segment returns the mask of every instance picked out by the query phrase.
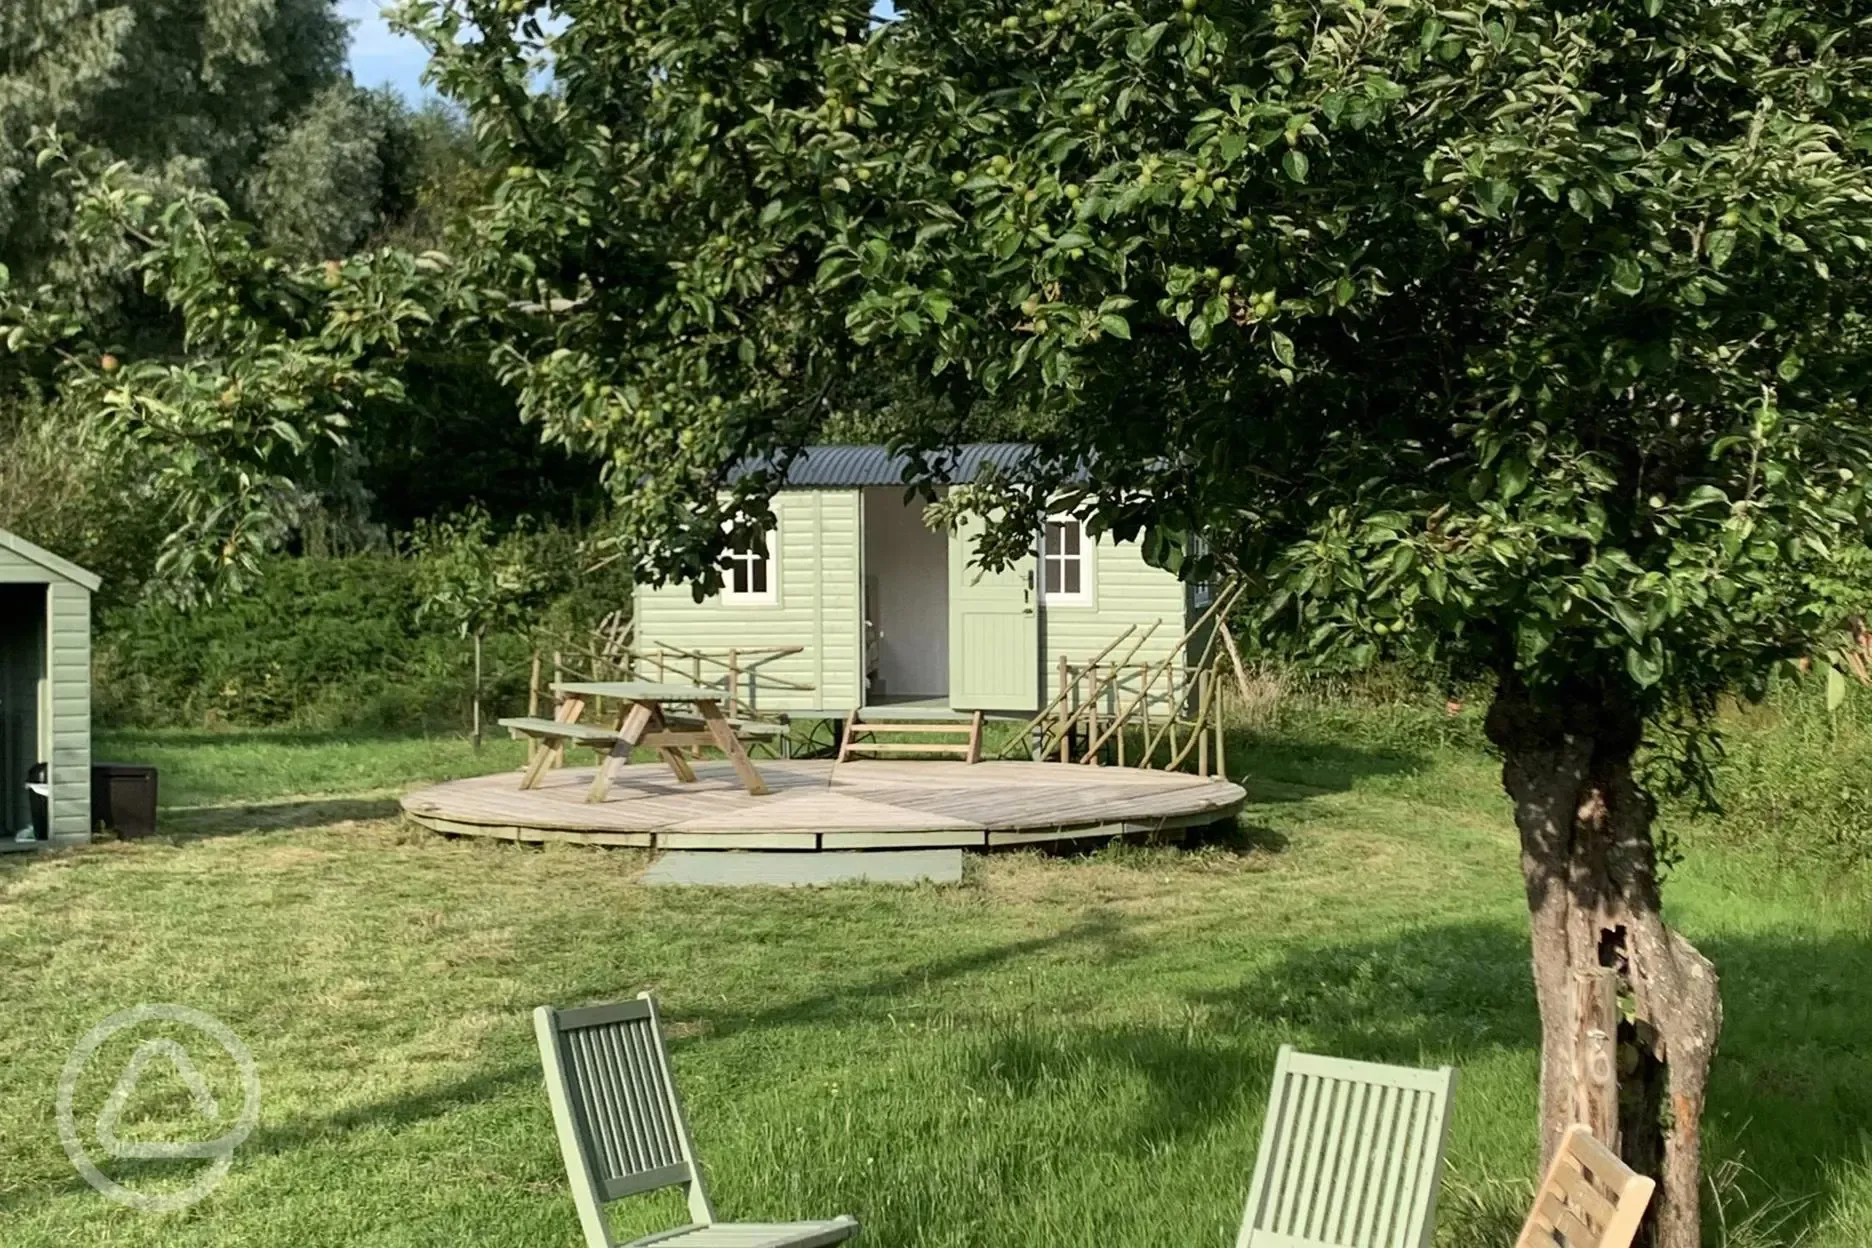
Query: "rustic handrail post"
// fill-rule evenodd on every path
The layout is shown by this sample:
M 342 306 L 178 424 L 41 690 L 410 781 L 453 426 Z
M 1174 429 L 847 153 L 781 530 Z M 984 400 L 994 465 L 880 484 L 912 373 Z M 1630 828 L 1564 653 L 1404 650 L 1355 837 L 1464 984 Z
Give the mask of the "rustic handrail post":
M 1101 692 L 1098 666 L 1095 662 L 1086 669 L 1084 677 L 1087 682 L 1085 703 L 1086 715 L 1086 734 L 1087 746 L 1083 760 L 1094 766 L 1101 764 L 1099 748 L 1092 743 L 1100 739 L 1098 702 Z
M 728 652 L 727 670 L 728 684 L 727 712 L 730 717 L 739 717 L 739 702 L 740 680 L 739 651 L 731 647 Z
M 1138 686 L 1138 698 L 1136 704 L 1142 713 L 1142 721 L 1138 730 L 1138 766 L 1148 772 L 1151 767 L 1151 664 L 1138 664 L 1138 679 L 1145 682 Z
M 1112 721 L 1118 728 L 1118 767 L 1125 765 L 1125 720 L 1118 718 L 1118 703 L 1125 693 L 1125 670 L 1121 668 L 1112 668 Z
M 1225 781 L 1228 777 L 1226 762 L 1225 700 L 1218 690 L 1214 711 L 1215 725 L 1215 776 Z
M 1209 726 L 1207 720 L 1210 702 L 1210 671 L 1204 670 L 1199 675 L 1199 720 L 1197 729 L 1198 743 L 1198 775 L 1206 779 L 1209 774 Z
M 1059 759 L 1060 763 L 1071 763 L 1070 737 L 1071 721 L 1068 692 L 1072 677 L 1067 657 L 1063 652 L 1058 660 L 1057 726 Z

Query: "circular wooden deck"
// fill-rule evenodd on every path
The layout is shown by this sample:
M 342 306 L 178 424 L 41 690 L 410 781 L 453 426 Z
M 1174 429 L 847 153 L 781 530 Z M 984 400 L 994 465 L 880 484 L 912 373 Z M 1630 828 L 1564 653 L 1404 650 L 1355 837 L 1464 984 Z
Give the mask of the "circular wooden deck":
M 848 761 L 759 761 L 757 765 L 772 793 L 756 798 L 739 786 L 727 762 L 696 761 L 697 783 L 681 785 L 661 762 L 620 767 L 604 803 L 586 802 L 592 767 L 549 771 L 539 788 L 522 792 L 517 771 L 450 782 L 410 793 L 401 802 L 410 819 L 439 832 L 536 842 L 554 840 L 656 848 L 833 850 L 957 846 L 973 848 L 1148 832 L 1207 823 L 1233 815 L 1246 798 L 1240 785 L 1178 773 L 1032 762 Z

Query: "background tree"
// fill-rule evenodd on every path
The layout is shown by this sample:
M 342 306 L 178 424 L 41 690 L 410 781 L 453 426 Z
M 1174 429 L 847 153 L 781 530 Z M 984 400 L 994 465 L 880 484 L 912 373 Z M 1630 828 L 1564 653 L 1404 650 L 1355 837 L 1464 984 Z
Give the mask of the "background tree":
M 471 507 L 457 514 L 416 523 L 411 538 L 412 551 L 417 557 L 418 619 L 442 619 L 473 646 L 472 739 L 477 750 L 482 744 L 483 641 L 492 630 L 528 632 L 543 622 L 542 614 L 554 596 L 567 592 L 581 565 L 577 543 L 564 533 L 542 535 L 527 524 L 500 534 L 484 508 Z
M 236 197 L 272 147 L 290 146 L 292 122 L 335 87 L 351 90 L 342 68 L 348 34 L 332 0 L 20 0 L 0 15 L 0 261 L 27 281 L 45 278 L 95 287 L 96 299 L 119 287 L 125 256 L 88 244 L 74 247 L 67 186 L 52 172 L 34 166 L 33 132 L 50 126 L 155 176 Z
M 357 549 L 478 499 L 506 521 L 526 510 L 572 521 L 598 512 L 602 488 L 520 425 L 480 338 L 464 348 L 437 336 L 412 344 L 395 299 L 380 309 L 400 319 L 398 373 L 413 385 L 364 386 L 334 405 L 345 421 L 299 447 L 278 444 L 272 425 L 230 421 L 228 346 L 330 332 L 361 343 L 378 308 L 343 307 L 352 276 L 377 271 L 368 253 L 392 243 L 406 273 L 490 192 L 492 182 L 460 113 L 433 101 L 414 111 L 391 93 L 358 90 L 342 69 L 346 32 L 332 0 L 205 4 L 200 0 L 33 0 L 0 13 L 0 271 L 24 330 L 0 360 L 0 451 L 8 484 L 0 521 L 106 573 L 110 596 L 135 595 L 171 534 L 189 530 L 204 507 L 222 523 L 220 554 L 191 566 L 250 572 L 257 548 Z M 106 357 L 130 371 L 182 363 L 213 378 L 181 420 L 125 420 L 83 383 Z M 164 468 L 174 451 L 197 480 L 233 484 L 241 505 L 218 493 L 206 504 Z M 164 270 L 159 253 L 178 232 L 206 264 Z M 82 356 L 90 370 L 64 367 Z

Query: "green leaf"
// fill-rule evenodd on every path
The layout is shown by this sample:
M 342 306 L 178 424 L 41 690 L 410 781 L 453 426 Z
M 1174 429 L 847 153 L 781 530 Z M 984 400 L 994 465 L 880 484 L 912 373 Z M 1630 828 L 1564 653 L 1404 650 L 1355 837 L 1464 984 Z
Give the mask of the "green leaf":
M 1829 713 L 1837 711 L 1844 702 L 1847 692 L 1847 679 L 1836 667 L 1828 666 L 1826 677 L 1826 706 Z
M 1131 329 L 1126 318 L 1115 313 L 1106 313 L 1099 317 L 1099 324 L 1103 331 L 1113 337 L 1129 341 L 1131 337 Z
M 1644 616 L 1627 602 L 1619 601 L 1612 604 L 1612 612 L 1621 626 L 1635 643 L 1642 643 L 1646 632 Z
M 1628 295 L 1636 295 L 1642 290 L 1644 283 L 1643 271 L 1637 261 L 1630 257 L 1620 257 L 1614 261 L 1611 279 L 1612 286 L 1621 293 Z
M 1499 468 L 1498 481 L 1501 496 L 1504 502 L 1511 501 L 1525 490 L 1529 481 L 1531 470 L 1526 460 L 1518 456 L 1511 455 L 1504 458 Z
M 1625 654 L 1627 671 L 1633 681 L 1642 689 L 1647 689 L 1657 684 L 1663 675 L 1662 659 L 1633 648 L 1627 648 Z
M 1734 251 L 1737 240 L 1737 231 L 1730 229 L 1717 229 L 1708 236 L 1707 251 L 1709 262 L 1714 269 L 1720 270 L 1724 268 Z
M 1305 183 L 1309 172 L 1309 162 L 1306 154 L 1297 148 L 1293 148 L 1286 153 L 1282 160 L 1282 167 L 1287 176 L 1295 183 Z
M 1782 358 L 1777 367 L 1777 374 L 1782 381 L 1791 382 L 1797 379 L 1802 373 L 1804 366 L 1804 362 L 1798 351 L 1790 351 Z
M 1284 365 L 1290 368 L 1295 367 L 1295 349 L 1292 340 L 1285 334 L 1279 331 L 1274 331 L 1271 336 L 1271 347 L 1276 358 Z
M 1143 30 L 1133 32 L 1128 38 L 1126 44 L 1126 53 L 1132 60 L 1139 61 L 1146 59 L 1162 39 L 1168 29 L 1168 22 L 1159 22 Z

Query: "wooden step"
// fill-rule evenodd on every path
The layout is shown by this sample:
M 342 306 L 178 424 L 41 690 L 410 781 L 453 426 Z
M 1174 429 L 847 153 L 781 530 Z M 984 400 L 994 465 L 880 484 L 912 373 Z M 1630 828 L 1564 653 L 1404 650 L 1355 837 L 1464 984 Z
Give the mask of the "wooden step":
M 867 714 L 862 707 L 853 711 L 848 720 L 837 761 L 842 763 L 857 755 L 906 755 L 917 754 L 961 757 L 971 765 L 980 761 L 983 723 L 983 712 L 975 711 L 965 722 L 902 722 Z M 941 743 L 863 741 L 858 738 L 891 734 L 963 736 L 964 741 Z

